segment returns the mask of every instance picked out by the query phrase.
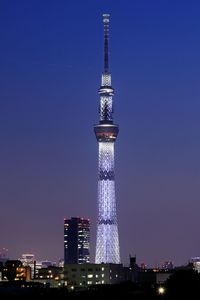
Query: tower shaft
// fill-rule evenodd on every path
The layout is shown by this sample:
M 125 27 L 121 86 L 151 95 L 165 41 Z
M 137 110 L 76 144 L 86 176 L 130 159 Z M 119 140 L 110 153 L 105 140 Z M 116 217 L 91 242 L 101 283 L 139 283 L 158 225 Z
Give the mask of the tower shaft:
M 119 239 L 118 235 L 117 214 L 116 209 L 115 186 L 114 161 L 114 143 L 117 137 L 119 129 L 117 125 L 113 123 L 113 99 L 114 91 L 111 85 L 111 74 L 109 73 L 108 54 L 108 43 L 109 21 L 109 14 L 103 14 L 104 32 L 104 70 L 102 74 L 101 86 L 99 90 L 100 100 L 99 112 L 100 116 L 99 124 L 95 125 L 94 128 L 95 133 L 99 146 L 98 178 L 98 214 L 97 231 L 96 250 L 95 263 L 120 263 Z

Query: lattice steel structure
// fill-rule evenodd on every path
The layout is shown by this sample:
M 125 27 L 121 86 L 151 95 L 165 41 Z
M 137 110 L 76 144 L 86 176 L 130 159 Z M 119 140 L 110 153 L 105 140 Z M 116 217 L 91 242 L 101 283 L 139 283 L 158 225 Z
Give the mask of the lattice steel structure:
M 109 14 L 103 14 L 104 34 L 104 69 L 102 76 L 101 85 L 99 90 L 100 100 L 99 110 L 100 118 L 99 124 L 95 125 L 94 128 L 95 133 L 99 146 L 98 180 L 98 216 L 97 231 L 96 250 L 95 263 L 120 263 L 119 239 L 118 234 L 118 230 L 116 209 L 115 188 L 114 161 L 114 143 L 117 137 L 119 129 L 117 125 L 113 123 L 113 99 L 114 91 L 111 84 L 111 75 L 109 71 L 108 56 L 109 21 Z

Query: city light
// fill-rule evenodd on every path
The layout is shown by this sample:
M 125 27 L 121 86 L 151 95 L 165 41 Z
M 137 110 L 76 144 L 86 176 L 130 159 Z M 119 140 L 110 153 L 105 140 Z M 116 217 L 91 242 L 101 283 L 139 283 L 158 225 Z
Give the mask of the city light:
M 159 295 L 163 295 L 165 292 L 165 288 L 161 286 L 158 288 L 158 293 Z

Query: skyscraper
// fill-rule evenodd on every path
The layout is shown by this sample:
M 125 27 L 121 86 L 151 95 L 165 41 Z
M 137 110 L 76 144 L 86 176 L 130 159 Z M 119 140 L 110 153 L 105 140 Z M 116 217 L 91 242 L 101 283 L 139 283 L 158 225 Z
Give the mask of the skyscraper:
M 77 217 L 73 217 L 70 219 L 64 219 L 64 263 L 67 264 L 74 264 L 89 263 L 90 259 L 90 254 L 89 250 L 90 246 L 90 223 L 88 219 L 85 219 Z
M 103 14 L 104 34 L 104 69 L 102 74 L 101 85 L 99 90 L 100 100 L 99 111 L 100 117 L 99 124 L 95 125 L 94 128 L 95 134 L 98 142 L 99 148 L 98 175 L 98 212 L 97 233 L 96 248 L 95 263 L 120 263 L 119 239 L 118 234 L 118 229 L 116 209 L 115 188 L 114 161 L 114 143 L 117 137 L 119 129 L 117 125 L 113 123 L 113 99 L 114 91 L 111 84 L 111 75 L 109 71 L 108 49 L 109 29 L 109 14 Z

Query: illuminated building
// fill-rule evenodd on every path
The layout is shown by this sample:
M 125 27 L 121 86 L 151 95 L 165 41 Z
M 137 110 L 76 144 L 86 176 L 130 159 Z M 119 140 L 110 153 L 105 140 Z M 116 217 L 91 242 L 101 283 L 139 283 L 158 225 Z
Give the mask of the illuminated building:
M 98 173 L 98 216 L 97 227 L 96 248 L 95 263 L 99 264 L 102 263 L 111 263 L 120 264 L 120 258 L 118 230 L 116 207 L 115 190 L 114 159 L 114 143 L 117 137 L 119 129 L 117 125 L 113 123 L 113 99 L 114 91 L 111 84 L 111 75 L 109 71 L 108 54 L 109 19 L 109 14 L 103 14 L 104 34 L 104 70 L 102 74 L 101 85 L 99 90 L 100 100 L 99 111 L 100 117 L 99 124 L 95 125 L 94 128 L 95 134 L 98 142 L 99 148 Z
M 15 280 L 31 280 L 31 268 L 30 266 L 27 266 L 23 267 L 17 267 L 16 270 L 16 276 Z
M 22 254 L 22 258 L 21 256 L 20 260 L 23 264 L 25 266 L 29 265 L 28 266 L 34 265 L 35 257 L 35 255 L 33 254 L 27 253 L 29 254 Z
M 22 263 L 24 267 L 28 267 L 27 266 L 31 267 L 31 277 L 34 278 L 35 266 L 35 255 L 30 253 L 25 253 L 27 254 L 22 254 L 22 257 L 18 259 L 22 262 Z
M 198 255 L 197 257 L 193 257 L 190 259 L 190 263 L 192 263 L 194 270 L 198 272 L 199 274 L 200 272 L 200 258 Z
M 88 219 L 85 219 L 77 217 L 73 217 L 70 219 L 64 219 L 64 263 L 67 264 L 76 264 L 89 263 L 90 261 L 90 254 L 89 250 L 90 246 L 90 223 Z
M 122 264 L 84 264 L 80 265 L 76 264 L 68 264 L 64 266 L 64 281 L 66 286 L 70 289 L 83 289 L 92 286 L 96 285 L 96 286 L 104 284 L 116 284 L 121 282 L 126 281 L 126 274 Z
M 22 262 L 18 260 L 7 260 L 5 263 L 3 270 L 3 274 L 2 276 L 3 280 L 6 280 L 13 281 L 17 279 L 24 279 L 23 276 L 19 276 L 19 275 L 23 275 L 22 268 L 23 270 Z
M 168 271 L 166 270 L 172 270 L 173 269 L 173 265 L 172 261 L 166 261 L 162 264 L 161 269 Z

